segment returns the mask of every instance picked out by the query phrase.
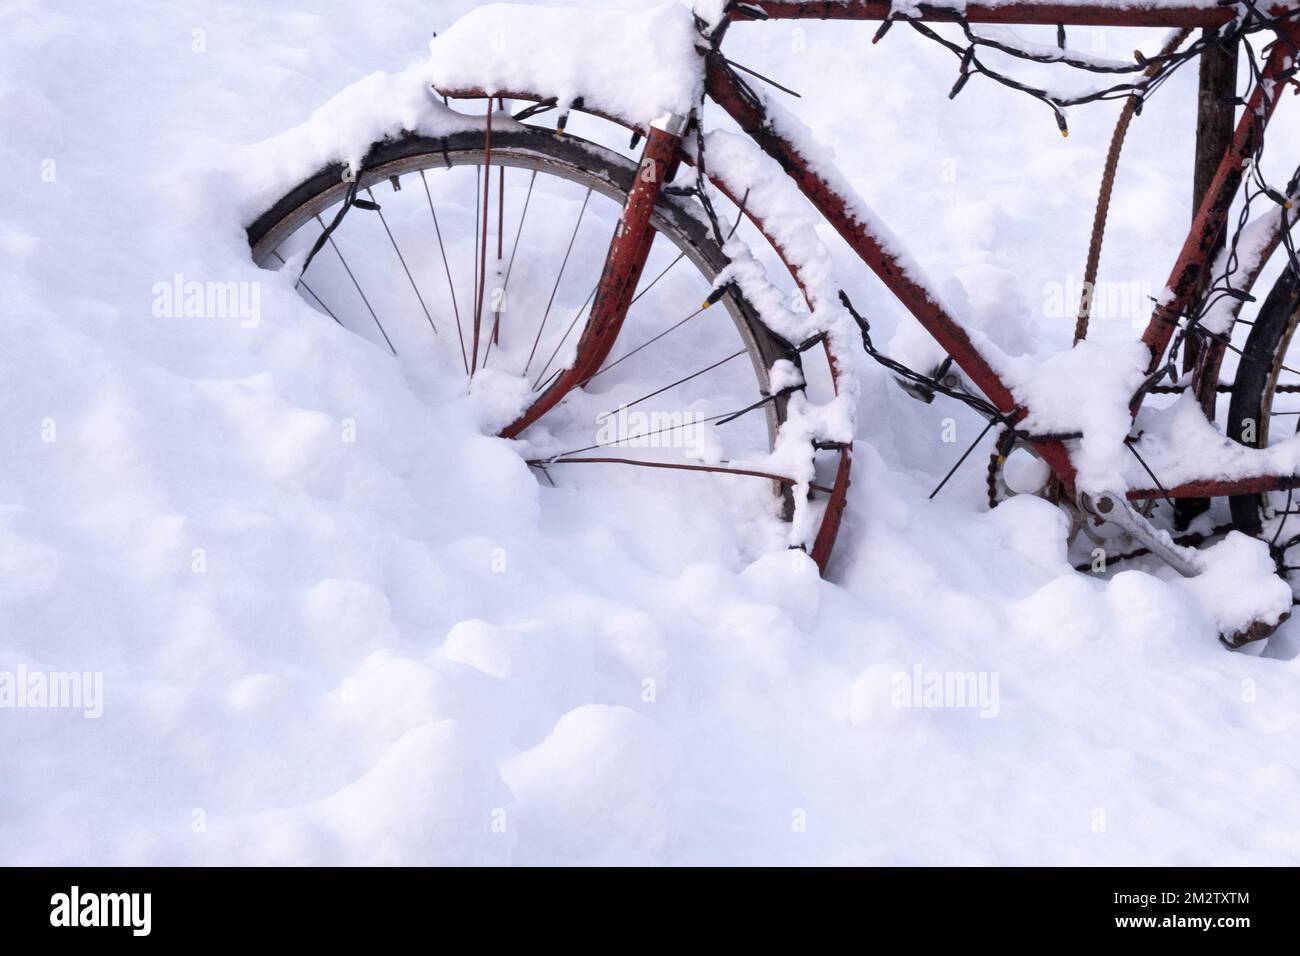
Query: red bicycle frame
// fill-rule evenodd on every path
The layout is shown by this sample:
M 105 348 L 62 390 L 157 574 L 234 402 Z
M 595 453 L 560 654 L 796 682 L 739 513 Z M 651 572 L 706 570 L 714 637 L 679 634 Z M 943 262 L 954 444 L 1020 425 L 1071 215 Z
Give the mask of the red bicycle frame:
M 705 92 L 787 173 L 808 200 L 1006 418 L 1017 422 L 1030 414 L 964 329 L 908 271 L 871 227 L 849 213 L 853 202 L 815 170 L 797 146 L 776 132 L 760 101 L 747 93 L 716 47 L 730 23 L 757 19 L 733 7 L 713 32 L 714 48 L 705 53 Z M 1174 294 L 1156 308 L 1141 339 L 1150 351 L 1149 371 L 1157 370 L 1182 313 L 1205 278 L 1245 172 L 1244 161 L 1252 155 L 1280 97 L 1265 94 L 1291 65 L 1300 41 L 1300 18 L 1288 20 L 1281 36 L 1292 44 L 1275 44 L 1229 144 L 1220 157 L 1166 285 Z M 599 289 L 593 303 L 588 353 L 579 348 L 579 360 L 545 396 L 546 407 L 506 431 L 513 435 L 555 403 L 605 358 L 625 312 L 629 277 L 634 287 L 654 238 L 645 221 L 667 177 L 637 177 L 624 210 L 625 225 L 612 242 Z M 1219 28 L 1235 16 L 1229 8 L 1174 4 L 1131 8 L 1072 3 L 967 4 L 961 12 L 923 3 L 911 20 L 1000 24 Z M 820 19 L 880 21 L 891 17 L 891 3 L 883 0 L 748 0 L 744 6 L 770 20 Z M 1199 480 L 1164 489 L 1133 489 L 1126 493 L 1133 500 L 1162 496 L 1195 498 L 1264 492 L 1298 485 L 1296 476 L 1258 475 L 1229 481 Z M 811 552 L 824 569 L 835 537 L 848 486 L 852 450 L 843 447 L 826 515 Z M 647 136 L 644 158 L 662 164 L 681 150 L 681 130 L 644 129 L 576 103 L 572 106 Z M 1197 396 L 1213 396 L 1225 345 L 1214 341 L 1200 354 L 1190 387 Z M 1066 445 L 1048 436 L 1031 442 L 1071 494 L 1076 473 Z M 746 210 L 746 215 L 769 240 L 798 283 L 800 278 L 763 222 Z M 493 90 L 491 96 L 538 101 L 547 99 L 545 91 Z M 482 90 L 439 90 L 454 98 L 481 98 L 490 95 Z M 711 183 L 735 202 L 726 185 L 710 175 Z M 1258 276 L 1258 270 L 1246 277 L 1245 292 Z M 1142 396 L 1131 407 L 1136 416 Z
M 706 92 L 789 174 L 807 198 L 998 409 L 1009 416 L 1023 417 L 1029 410 L 1018 405 L 1009 388 L 959 324 L 906 271 L 867 226 L 847 215 L 845 198 L 813 171 L 795 146 L 772 131 L 760 109 L 742 93 L 718 53 L 710 53 Z M 1155 310 L 1142 337 L 1151 352 L 1149 371 L 1154 371 L 1168 346 L 1179 315 L 1194 294 L 1226 223 L 1229 209 L 1244 176 L 1244 164 L 1275 110 L 1278 96 L 1265 97 L 1264 88 L 1276 79 L 1293 55 L 1278 43 L 1274 49 L 1193 221 L 1167 284 L 1175 295 Z M 1122 8 L 1053 3 L 1017 3 L 992 6 L 968 5 L 962 15 L 968 23 L 1007 23 L 1048 25 L 1218 27 L 1233 19 L 1229 9 L 1194 7 Z M 828 0 L 817 3 L 758 0 L 750 4 L 771 19 L 883 20 L 890 16 L 890 4 L 881 0 Z M 1134 499 L 1163 495 L 1185 497 L 1253 493 L 1282 487 L 1286 477 L 1258 476 L 1231 482 L 1193 482 L 1166 489 L 1137 489 L 1128 494 Z M 1067 448 L 1058 440 L 1036 442 L 1036 449 L 1069 490 L 1073 488 L 1074 471 Z M 1191 389 L 1201 395 L 1207 373 L 1216 377 L 1224 346 L 1216 344 L 1217 359 L 1200 362 Z M 954 21 L 951 10 L 921 5 L 922 20 Z M 1287 35 L 1291 42 L 1300 46 L 1300 22 L 1291 21 Z M 1141 403 L 1140 397 L 1132 407 L 1135 416 Z

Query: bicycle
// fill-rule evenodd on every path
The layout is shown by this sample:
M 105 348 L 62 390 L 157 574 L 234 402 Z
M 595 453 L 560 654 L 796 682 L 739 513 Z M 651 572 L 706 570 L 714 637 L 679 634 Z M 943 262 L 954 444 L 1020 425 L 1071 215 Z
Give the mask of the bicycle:
M 1266 637 L 1290 612 L 1287 555 L 1300 536 L 1283 537 L 1300 474 L 1300 436 L 1273 442 L 1272 419 L 1300 413 L 1285 403 L 1300 387 L 1285 359 L 1300 316 L 1300 265 L 1291 238 L 1300 196 L 1300 169 L 1279 189 L 1259 172 L 1267 126 L 1300 58 L 1300 9 L 1293 5 L 1168 0 L 1135 9 L 1090 3 L 896 4 L 872 0 L 728 0 L 709 9 L 660 8 L 633 26 L 595 14 L 511 8 L 512 29 L 546 34 L 544 56 L 517 49 L 495 54 L 504 20 L 483 7 L 435 39 L 431 72 L 418 76 L 429 98 L 348 158 L 332 156 L 247 227 L 254 261 L 292 271 L 305 297 L 341 325 L 376 329 L 389 350 L 435 364 L 457 361 L 486 406 L 488 429 L 520 443 L 545 480 L 558 465 L 594 463 L 713 475 L 725 500 L 785 521 L 782 543 L 805 550 L 824 572 L 840 525 L 852 467 L 853 349 L 860 345 L 917 397 L 947 396 L 978 411 L 998 433 L 989 471 L 990 505 L 999 501 L 999 467 L 1014 453 L 1044 463 L 1050 476 L 1036 491 L 1064 505 L 1088 534 L 1110 527 L 1150 554 L 1187 576 L 1265 564 L 1281 574 L 1242 619 L 1222 622 L 1222 639 L 1231 648 Z M 1232 131 L 1199 158 L 1200 206 L 1138 346 L 1105 364 L 1081 348 L 1049 371 L 1027 371 L 954 316 L 930 282 L 764 86 L 782 87 L 721 53 L 732 23 L 802 18 L 880 21 L 875 42 L 900 23 L 953 53 L 959 66 L 953 97 L 976 75 L 1042 101 L 1067 136 L 1066 107 L 1122 97 L 1133 114 L 1182 64 L 1244 50 L 1251 83 L 1244 98 L 1219 71 L 1219 126 Z M 810 219 L 791 204 L 793 187 L 947 353 L 937 368 L 912 369 L 876 348 L 869 323 L 831 276 Z M 1070 51 L 1065 30 L 1070 26 L 1165 26 L 1181 31 L 1156 55 L 1111 62 Z M 985 52 L 1129 78 L 1072 98 L 1026 85 L 980 58 Z M 674 291 L 696 297 L 689 313 L 615 355 L 638 301 Z M 407 259 L 396 237 L 414 214 L 390 222 L 373 190 L 384 183 L 401 192 L 404 182 L 416 195 L 429 254 Z M 367 295 L 337 241 L 338 229 L 355 208 L 370 238 L 355 240 L 394 280 Z M 667 350 L 657 368 L 687 374 L 643 396 L 612 370 L 649 359 L 649 346 Z M 518 255 L 530 207 L 548 222 L 577 221 L 557 234 L 543 266 Z M 1280 249 L 1288 263 L 1251 324 L 1239 315 L 1268 260 Z M 1057 48 L 1034 46 L 978 30 L 984 24 L 1055 25 Z M 574 117 L 625 129 L 634 158 L 574 135 Z M 792 301 L 768 276 L 746 235 L 766 241 L 799 293 Z M 683 419 L 610 420 L 671 391 Z M 722 358 L 702 366 L 681 330 L 689 327 L 701 342 L 733 336 Z M 664 447 L 683 450 L 682 461 L 598 454 L 610 447 Z M 1158 421 L 1140 416 L 1151 394 L 1191 395 Z M 706 103 L 721 109 L 744 135 L 703 128 Z M 570 449 L 561 438 L 590 428 L 592 409 L 615 403 L 594 416 L 606 433 Z M 379 313 L 421 315 L 428 328 L 396 332 Z M 329 278 L 307 270 L 327 248 L 343 270 Z M 731 316 L 731 332 L 697 319 L 714 304 Z M 1159 501 L 1173 509 L 1173 535 L 1152 520 Z M 357 318 L 346 324 L 329 304 L 357 300 Z M 1239 358 L 1233 382 L 1220 383 L 1220 369 L 1229 351 Z M 618 70 L 636 72 L 635 87 L 601 82 Z M 595 281 L 572 278 L 582 263 L 601 267 Z M 1213 426 L 1220 394 L 1229 396 L 1222 431 Z M 685 260 L 698 274 L 689 290 L 677 264 Z M 1234 346 L 1231 333 L 1242 323 L 1250 329 L 1243 346 Z M 1088 303 L 1084 302 L 1076 344 L 1086 335 Z M 1242 208 L 1230 230 L 1229 215 L 1240 192 Z M 476 116 L 451 107 L 484 103 Z M 472 254 L 472 285 L 460 274 Z M 521 212 L 507 229 L 506 205 Z M 1256 538 L 1247 549 L 1231 530 Z M 748 376 L 732 362 L 748 355 Z M 1269 39 L 1257 55 L 1250 38 Z M 728 424 L 728 447 L 715 436 Z

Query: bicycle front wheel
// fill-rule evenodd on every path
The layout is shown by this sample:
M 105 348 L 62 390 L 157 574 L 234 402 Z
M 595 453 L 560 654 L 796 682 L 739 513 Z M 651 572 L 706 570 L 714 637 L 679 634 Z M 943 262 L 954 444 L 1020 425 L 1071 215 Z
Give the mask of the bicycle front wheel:
M 394 354 L 403 373 L 416 380 L 460 378 L 498 414 L 490 427 L 501 430 L 522 418 L 563 369 L 573 364 L 609 243 L 637 168 L 631 160 L 601 146 L 510 122 L 505 129 L 467 131 L 437 139 L 410 134 L 371 145 L 354 186 L 343 165 L 324 167 L 285 194 L 247 228 L 254 261 L 266 268 L 296 270 L 319 247 L 296 284 L 304 299 L 339 324 Z M 789 518 L 793 506 L 785 478 L 753 464 L 767 455 L 787 414 L 788 397 L 770 395 L 769 371 L 776 360 L 793 356 L 733 286 L 712 310 L 703 308 L 717 274 L 728 263 L 706 220 L 685 200 L 664 197 L 652 218 L 656 239 L 618 342 L 597 372 L 522 434 L 526 456 L 546 477 L 585 486 L 600 479 L 570 475 L 627 474 L 638 465 L 687 491 L 694 482 L 725 483 L 726 495 L 745 499 L 761 510 Z M 350 190 L 358 201 L 326 236 Z M 599 468 L 562 469 L 581 460 Z

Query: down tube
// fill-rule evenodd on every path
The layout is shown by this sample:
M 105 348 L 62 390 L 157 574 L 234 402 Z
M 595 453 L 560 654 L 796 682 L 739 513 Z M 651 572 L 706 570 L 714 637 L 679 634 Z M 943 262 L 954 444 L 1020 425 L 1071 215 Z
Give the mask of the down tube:
M 739 84 L 717 52 L 707 55 L 707 92 L 767 154 L 777 161 L 807 198 L 891 292 L 953 359 L 999 410 L 1008 416 L 1019 410 L 1015 398 L 961 326 L 946 313 L 931 293 L 908 273 L 896 256 L 885 248 L 880 238 L 850 212 L 849 202 L 811 168 L 796 146 L 773 130 L 759 100 Z M 1036 442 L 1037 450 L 1067 486 L 1072 487 L 1074 475 L 1067 450 L 1057 441 Z

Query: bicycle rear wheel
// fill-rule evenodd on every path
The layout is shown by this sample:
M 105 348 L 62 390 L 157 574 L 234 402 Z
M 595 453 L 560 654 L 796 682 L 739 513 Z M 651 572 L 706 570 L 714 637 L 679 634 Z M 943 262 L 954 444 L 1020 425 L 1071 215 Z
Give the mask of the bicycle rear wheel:
M 1259 311 L 1243 348 L 1233 385 L 1226 424 L 1228 435 L 1240 443 L 1261 449 L 1296 434 L 1300 427 L 1300 366 L 1292 348 L 1294 335 L 1300 320 L 1300 285 L 1294 272 L 1289 267 L 1280 275 Z M 1234 528 L 1255 536 L 1265 535 L 1279 543 L 1286 537 L 1285 529 L 1294 498 L 1293 491 L 1232 496 L 1229 501 Z M 1291 530 L 1300 531 L 1300 524 Z

